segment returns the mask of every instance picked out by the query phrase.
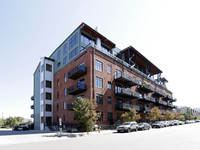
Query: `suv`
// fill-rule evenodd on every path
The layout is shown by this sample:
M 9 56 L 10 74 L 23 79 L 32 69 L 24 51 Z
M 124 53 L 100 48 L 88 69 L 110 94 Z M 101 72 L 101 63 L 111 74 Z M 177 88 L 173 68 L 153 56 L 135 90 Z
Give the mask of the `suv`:
M 138 130 L 138 126 L 137 122 L 124 122 L 124 123 L 116 128 L 117 130 L 117 132 L 127 132 L 125 131 L 130 132 L 134 130 L 137 131 Z

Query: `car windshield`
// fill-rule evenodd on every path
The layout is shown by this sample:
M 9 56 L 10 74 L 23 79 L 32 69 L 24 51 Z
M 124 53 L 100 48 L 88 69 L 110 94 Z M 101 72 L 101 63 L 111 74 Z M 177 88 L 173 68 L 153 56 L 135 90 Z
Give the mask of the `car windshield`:
M 145 124 L 144 123 L 140 123 L 137 125 L 141 126 Z
M 162 122 L 156 121 L 155 124 L 160 124 Z
M 126 122 L 121 125 L 130 125 L 132 123 Z

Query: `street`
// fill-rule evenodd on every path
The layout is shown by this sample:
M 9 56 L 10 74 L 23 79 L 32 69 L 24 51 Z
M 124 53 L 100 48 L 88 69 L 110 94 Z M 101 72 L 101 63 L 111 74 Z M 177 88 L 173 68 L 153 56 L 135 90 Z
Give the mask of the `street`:
M 46 150 L 44 149 L 53 150 L 61 150 L 65 149 L 72 150 L 78 150 L 82 149 L 93 150 L 105 150 L 109 149 L 116 150 L 128 149 L 151 150 L 200 150 L 200 123 L 195 123 L 193 124 L 189 124 L 170 127 L 159 129 L 152 129 L 148 131 L 142 131 L 127 133 L 117 133 L 116 130 L 101 131 L 101 133 L 94 132 L 89 134 L 83 133 L 63 134 L 61 135 L 57 133 L 46 133 L 11 135 L 0 135 L 0 150 L 36 150 L 34 149 L 41 150 Z

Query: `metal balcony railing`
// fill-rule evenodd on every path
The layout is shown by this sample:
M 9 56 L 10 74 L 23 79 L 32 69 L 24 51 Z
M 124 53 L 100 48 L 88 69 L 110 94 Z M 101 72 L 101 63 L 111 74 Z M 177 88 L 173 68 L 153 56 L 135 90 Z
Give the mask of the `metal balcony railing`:
M 82 84 L 78 83 L 72 86 L 67 89 L 67 93 L 71 95 L 75 95 L 83 92 L 87 90 L 87 88 L 86 84 L 80 83 Z
M 77 79 L 82 76 L 86 74 L 87 72 L 87 68 L 83 66 L 77 66 L 77 67 L 68 72 L 68 78 L 76 80 L 74 79 Z
M 150 97 L 145 94 L 143 96 L 143 100 L 151 102 L 149 101 L 151 101 L 151 97 Z
M 160 97 L 166 97 L 166 94 L 162 91 L 158 89 L 157 88 L 153 94 L 154 95 Z
M 34 100 L 34 96 L 31 96 L 31 100 Z
M 138 80 L 132 77 L 131 77 L 123 72 L 121 74 L 115 75 L 115 79 L 116 81 L 130 86 L 141 85 L 141 81 Z
M 142 97 L 143 96 L 139 93 L 134 91 L 129 90 L 131 89 L 123 88 L 119 88 L 121 89 L 116 89 L 115 92 L 116 95 L 126 97 L 132 98 L 136 98 L 141 99 Z
M 151 112 L 151 108 L 149 107 L 145 107 L 145 111 L 147 112 Z
M 34 114 L 31 114 L 31 118 L 34 118 Z
M 67 106 L 67 110 L 72 110 L 73 112 L 73 108 L 74 108 L 72 104 L 68 104 Z
M 139 89 L 143 91 L 148 93 L 153 92 L 155 92 L 155 88 L 150 85 L 145 83 L 144 81 L 143 84 L 138 86 L 138 90 Z
M 125 103 L 121 104 L 116 104 L 115 107 L 116 110 L 130 110 L 130 108 L 132 108 L 136 110 L 137 111 L 141 110 L 140 109 L 140 106 L 136 105 L 128 104 Z

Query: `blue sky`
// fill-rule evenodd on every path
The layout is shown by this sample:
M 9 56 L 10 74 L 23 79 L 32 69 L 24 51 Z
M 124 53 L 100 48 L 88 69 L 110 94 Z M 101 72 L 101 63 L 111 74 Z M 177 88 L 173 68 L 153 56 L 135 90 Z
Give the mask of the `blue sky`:
M 147 58 L 163 71 L 163 76 L 169 80 L 168 89 L 172 91 L 174 96 L 179 100 L 175 104 L 179 106 L 185 105 L 193 107 L 200 107 L 200 100 L 198 100 L 198 95 L 200 82 L 199 59 L 200 22 L 199 20 L 200 16 L 199 1 L 197 0 L 141 0 L 96 0 L 72 0 L 36 0 L 32 1 L 28 0 L 0 0 L 0 51 L 1 61 L 0 66 L 1 70 L 0 79 L 0 113 L 4 113 L 4 117 L 13 116 L 21 116 L 29 118 L 32 111 L 29 106 L 33 103 L 30 98 L 33 94 L 33 73 L 41 57 L 50 55 L 64 40 L 75 28 L 83 22 L 94 28 L 98 25 L 101 27 L 101 33 L 116 44 L 121 49 L 131 45 L 141 52 Z

